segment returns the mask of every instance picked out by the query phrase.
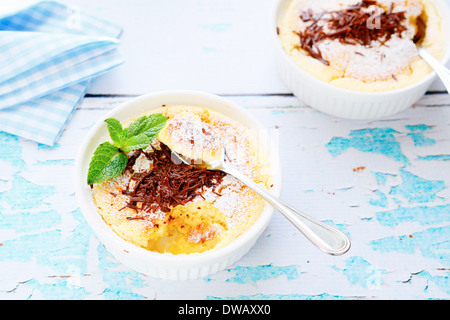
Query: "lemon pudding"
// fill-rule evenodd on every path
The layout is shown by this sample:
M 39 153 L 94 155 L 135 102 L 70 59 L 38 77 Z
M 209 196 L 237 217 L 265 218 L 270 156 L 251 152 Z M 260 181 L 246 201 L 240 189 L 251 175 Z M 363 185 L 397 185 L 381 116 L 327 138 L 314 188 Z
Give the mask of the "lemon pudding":
M 138 117 L 159 113 L 167 117 L 167 122 L 147 148 L 125 152 L 128 159 L 126 167 L 120 175 L 92 185 L 92 194 L 98 212 L 115 233 L 124 239 L 138 246 L 154 252 L 178 254 L 191 254 L 219 248 L 227 245 L 248 229 L 264 209 L 265 201 L 233 177 L 218 171 L 209 171 L 174 161 L 171 156 L 171 149 L 189 158 L 210 161 L 221 156 L 222 145 L 226 147 L 226 161 L 264 187 L 269 189 L 270 183 L 265 155 L 261 153 L 255 134 L 239 123 L 219 113 L 203 107 L 180 105 L 172 105 L 155 109 Z
M 447 45 L 445 24 L 432 0 L 291 0 L 278 26 L 277 32 L 283 47 L 293 61 L 300 67 L 316 77 L 330 84 L 346 89 L 369 92 L 385 91 L 402 88 L 419 81 L 432 71 L 418 55 L 416 44 L 418 42 L 439 59 L 443 59 Z

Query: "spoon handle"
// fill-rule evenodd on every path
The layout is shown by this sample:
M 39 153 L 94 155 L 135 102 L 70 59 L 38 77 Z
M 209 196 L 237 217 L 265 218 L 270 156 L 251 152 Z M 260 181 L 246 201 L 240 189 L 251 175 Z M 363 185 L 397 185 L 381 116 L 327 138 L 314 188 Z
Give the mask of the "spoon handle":
M 431 54 L 426 50 L 422 48 L 418 49 L 419 54 L 424 61 L 435 71 L 443 83 L 446 88 L 448 93 L 450 93 L 450 71 L 442 64 Z
M 345 234 L 333 227 L 313 218 L 290 206 L 261 187 L 246 176 L 234 168 L 227 165 L 221 169 L 221 170 L 235 177 L 262 197 L 287 218 L 292 223 L 315 245 L 324 252 L 331 255 L 341 255 L 347 252 L 350 248 L 350 240 Z

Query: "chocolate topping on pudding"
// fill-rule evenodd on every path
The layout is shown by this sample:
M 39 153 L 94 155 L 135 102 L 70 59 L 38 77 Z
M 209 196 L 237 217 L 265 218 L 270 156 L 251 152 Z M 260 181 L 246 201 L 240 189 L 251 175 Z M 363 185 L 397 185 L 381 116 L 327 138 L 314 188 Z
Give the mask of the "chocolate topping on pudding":
M 133 173 L 127 189 L 121 192 L 129 197 L 129 202 L 126 207 L 132 208 L 139 212 L 151 213 L 159 210 L 167 213 L 174 207 L 178 205 L 183 205 L 192 200 L 197 196 L 202 194 L 203 188 L 213 188 L 221 183 L 222 179 L 227 174 L 217 171 L 210 171 L 187 165 L 183 163 L 179 164 L 175 164 L 171 159 L 171 150 L 165 145 L 160 142 L 160 150 L 155 149 L 151 152 L 147 152 L 140 150 L 135 153 L 130 159 L 131 166 L 137 158 L 143 154 L 152 164 L 152 169 L 148 172 L 141 173 L 139 172 Z M 130 217 L 127 219 L 135 219 L 140 217 Z
M 343 10 L 333 11 L 324 11 L 320 14 L 315 16 L 312 10 L 310 9 L 301 13 L 299 18 L 304 22 L 313 22 L 303 30 L 297 33 L 300 39 L 300 47 L 306 51 L 312 57 L 320 61 L 326 65 L 331 65 L 328 61 L 324 59 L 317 43 L 325 39 L 338 40 L 344 44 L 370 46 L 374 40 L 383 44 L 391 39 L 394 34 L 401 38 L 403 33 L 406 29 L 403 23 L 406 19 L 405 12 L 393 12 L 394 4 L 392 3 L 389 9 L 379 13 L 369 10 L 371 6 L 381 7 L 375 0 L 364 0 L 359 3 Z

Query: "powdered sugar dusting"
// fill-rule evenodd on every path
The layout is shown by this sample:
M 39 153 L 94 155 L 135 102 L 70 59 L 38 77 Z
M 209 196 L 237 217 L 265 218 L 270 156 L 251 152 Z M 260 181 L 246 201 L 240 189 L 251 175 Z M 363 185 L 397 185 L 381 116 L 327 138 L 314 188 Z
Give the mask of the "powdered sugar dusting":
M 246 221 L 252 209 L 252 207 L 258 199 L 257 195 L 232 176 L 227 175 L 217 189 L 219 189 L 219 193 L 211 189 L 207 189 L 201 196 L 197 197 L 194 201 L 200 201 L 205 200 L 211 203 L 221 212 L 227 217 L 227 224 L 230 229 Z
M 221 139 L 226 150 L 226 155 L 225 160 L 235 167 L 237 169 L 248 176 L 254 178 L 258 176 L 258 165 L 250 139 L 249 132 L 243 127 L 239 125 L 230 119 L 222 117 L 214 117 L 210 120 L 209 124 Z
M 224 146 L 226 150 L 226 156 L 224 160 L 249 177 L 256 179 L 259 174 L 259 166 L 255 152 L 252 148 L 251 138 L 248 131 L 243 126 L 228 118 L 219 115 L 215 115 L 207 118 L 207 122 L 202 122 L 202 128 L 211 134 L 212 139 L 204 139 L 197 129 L 198 134 L 193 137 L 203 139 L 201 143 L 205 143 L 204 148 L 208 149 L 216 145 L 220 142 L 220 147 Z M 201 196 L 197 196 L 193 201 L 206 201 L 211 203 L 221 212 L 227 217 L 227 223 L 229 228 L 245 222 L 252 211 L 252 207 L 259 198 L 256 194 L 245 186 L 235 178 L 227 174 L 217 187 L 205 189 Z M 184 128 L 190 124 L 191 120 L 182 116 L 177 116 L 177 128 Z
M 417 58 L 417 49 L 414 43 L 407 39 L 402 39 L 394 35 L 384 46 L 366 47 L 358 44 L 354 45 L 346 45 L 341 43 L 337 40 L 325 40 L 318 46 L 326 60 L 335 68 L 343 71 L 344 76 L 354 78 L 365 81 L 377 81 L 391 79 L 396 75 L 409 68 L 412 61 Z
M 419 0 L 378 0 L 376 5 L 363 9 L 373 14 L 374 28 L 376 21 L 376 15 L 392 8 L 392 12 L 405 12 L 406 19 L 402 24 L 407 28 L 400 36 L 394 35 L 386 42 L 372 41 L 368 47 L 358 44 L 348 44 L 335 40 L 326 39 L 316 44 L 325 60 L 329 62 L 330 66 L 340 71 L 345 76 L 368 82 L 378 81 L 390 79 L 396 79 L 395 75 L 408 71 L 412 62 L 418 59 L 417 48 L 413 41 L 416 30 L 414 23 L 415 19 L 422 13 L 423 7 Z M 337 1 L 321 0 L 298 0 L 298 8 L 295 13 L 299 16 L 303 12 L 310 10 L 317 16 L 321 15 L 324 11 L 328 12 L 346 9 L 361 2 L 360 0 L 341 0 Z M 296 32 L 304 30 L 313 21 L 303 21 L 299 17 Z M 329 31 L 326 22 L 321 22 L 325 32 Z M 325 13 L 323 17 L 325 21 L 329 14 Z
M 182 112 L 169 120 L 163 133 L 159 134 L 165 144 L 172 148 L 171 149 L 180 153 L 186 157 L 195 160 L 202 159 L 206 161 L 212 161 L 221 155 L 222 144 L 221 140 L 210 127 L 198 117 L 188 112 Z
M 202 243 L 206 241 L 214 238 L 221 232 L 223 228 L 220 224 L 216 223 L 206 226 L 201 224 L 199 225 L 194 229 L 189 232 L 187 237 L 187 241 L 194 243 Z
M 152 228 L 155 224 L 155 222 L 164 220 L 166 213 L 160 210 L 156 210 L 158 211 L 142 211 L 140 212 L 140 216 L 142 217 L 146 228 Z

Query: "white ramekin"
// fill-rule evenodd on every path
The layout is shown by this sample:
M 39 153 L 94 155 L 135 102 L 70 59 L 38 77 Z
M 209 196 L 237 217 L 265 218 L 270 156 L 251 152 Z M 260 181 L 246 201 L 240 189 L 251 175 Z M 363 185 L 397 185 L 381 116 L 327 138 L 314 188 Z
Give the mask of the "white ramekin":
M 434 71 L 419 81 L 407 87 L 385 92 L 364 92 L 348 90 L 331 85 L 315 77 L 297 65 L 289 56 L 283 48 L 277 33 L 277 28 L 291 0 L 276 0 L 272 13 L 270 30 L 278 72 L 286 85 L 298 99 L 315 109 L 328 114 L 343 118 L 365 120 L 376 119 L 395 114 L 411 106 L 423 96 L 436 78 Z M 438 8 L 443 21 L 448 26 L 443 30 L 449 30 L 450 13 L 444 0 L 433 0 Z M 444 65 L 450 58 L 450 47 L 447 42 L 447 49 L 443 61 Z
M 232 102 L 211 94 L 193 91 L 163 91 L 149 94 L 134 98 L 122 104 L 106 114 L 91 129 L 81 144 L 75 163 L 75 174 L 74 181 L 77 198 L 85 219 L 109 252 L 118 260 L 132 269 L 150 276 L 166 279 L 180 280 L 197 278 L 206 276 L 228 267 L 237 261 L 252 248 L 269 223 L 273 213 L 273 208 L 267 205 L 255 223 L 244 233 L 225 247 L 207 252 L 184 255 L 175 255 L 168 253 L 160 253 L 152 252 L 136 246 L 122 239 L 106 224 L 97 211 L 92 197 L 90 188 L 86 182 L 89 163 L 96 147 L 107 139 L 108 135 L 104 120 L 113 117 L 122 122 L 134 117 L 143 112 L 166 105 L 182 104 L 187 105 L 203 106 L 221 113 L 239 122 L 248 128 L 267 132 L 263 125 L 243 108 Z M 281 166 L 277 147 L 272 145 L 268 154 L 270 165 L 270 172 L 273 184 L 272 193 L 279 196 L 281 189 Z

